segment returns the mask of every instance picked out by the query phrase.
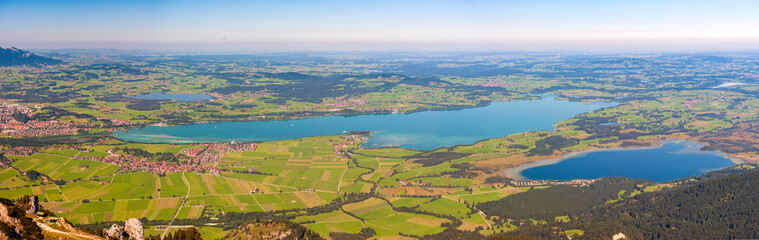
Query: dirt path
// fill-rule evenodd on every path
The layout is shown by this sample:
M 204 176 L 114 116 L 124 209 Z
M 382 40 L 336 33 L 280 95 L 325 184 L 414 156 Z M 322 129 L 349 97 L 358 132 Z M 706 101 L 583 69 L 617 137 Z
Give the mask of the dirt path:
M 182 201 L 179 207 L 175 213 L 173 217 L 166 228 L 166 230 L 162 233 L 161 238 L 162 240 L 165 236 L 169 231 L 173 223 L 173 222 L 177 217 L 182 208 L 186 202 L 186 201 L 190 194 L 191 186 L 185 176 L 185 172 L 182 172 L 182 178 L 186 185 L 188 186 L 188 190 L 186 195 Z
M 64 236 L 74 239 L 79 239 L 100 240 L 104 240 L 104 238 L 99 237 L 92 235 L 87 235 L 74 232 L 65 232 L 55 229 L 51 227 L 46 224 L 42 224 L 35 221 L 36 224 L 44 231 Z
M 250 195 L 252 197 L 262 210 L 262 211 L 266 212 L 267 211 L 260 203 L 255 197 L 255 195 L 254 197 L 252 192 Z
M 479 215 L 481 216 L 484 221 L 485 221 L 489 228 L 492 228 L 491 224 L 490 224 L 486 218 L 486 216 L 483 211 L 479 210 L 477 210 Z
M 348 169 L 348 167 L 346 167 L 340 178 L 338 182 L 337 191 L 338 193 L 340 190 L 341 184 L 344 176 Z
M 84 198 L 92 195 L 99 192 L 111 184 L 114 180 L 116 175 L 119 175 L 116 173 L 112 175 L 112 179 L 105 185 L 99 189 L 93 192 L 80 197 L 73 200 L 81 199 L 85 199 Z M 61 193 L 63 194 L 62 191 Z

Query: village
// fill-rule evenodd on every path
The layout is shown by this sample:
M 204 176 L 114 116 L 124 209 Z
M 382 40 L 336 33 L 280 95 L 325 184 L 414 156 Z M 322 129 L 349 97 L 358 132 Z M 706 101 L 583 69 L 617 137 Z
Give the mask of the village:
M 120 172 L 138 172 L 143 171 L 161 175 L 174 172 L 206 172 L 216 176 L 221 175 L 215 164 L 207 164 L 209 163 L 218 163 L 225 154 L 233 152 L 251 151 L 255 151 L 256 147 L 256 143 L 248 143 L 232 142 L 230 143 L 207 143 L 197 144 L 198 148 L 186 149 L 182 149 L 180 154 L 176 154 L 182 160 L 178 163 L 174 163 L 163 161 L 158 161 L 144 157 L 138 157 L 127 154 L 116 154 L 116 151 L 108 150 L 108 155 L 104 157 L 90 156 L 85 156 L 81 154 L 74 155 L 72 159 L 95 161 L 121 166 Z M 7 156 L 14 156 L 27 157 L 32 155 L 37 152 L 53 148 L 61 150 L 67 149 L 71 149 L 83 152 L 91 152 L 88 148 L 61 145 L 53 147 L 10 147 L 3 153 Z M 8 158 L 7 162 L 3 162 L 3 167 L 8 167 L 11 163 L 12 159 Z
M 95 127 L 92 123 L 86 122 L 81 123 L 67 122 L 63 122 L 56 120 L 39 120 L 33 119 L 36 111 L 44 107 L 37 105 L 32 108 L 17 104 L 0 103 L 0 136 L 5 137 L 23 138 L 30 137 L 52 136 L 73 135 L 80 134 L 80 131 L 88 131 Z M 111 126 L 123 127 L 133 125 L 133 123 L 123 120 L 110 119 L 101 117 L 97 117 L 98 121 L 110 122 Z M 112 131 L 117 130 L 114 128 L 108 128 L 104 130 Z

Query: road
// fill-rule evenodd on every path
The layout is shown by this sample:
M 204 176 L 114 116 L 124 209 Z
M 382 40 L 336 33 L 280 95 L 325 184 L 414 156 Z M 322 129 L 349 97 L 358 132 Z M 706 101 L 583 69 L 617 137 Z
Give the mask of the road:
M 190 194 L 191 187 L 188 181 L 185 176 L 185 172 L 182 172 L 182 176 L 183 180 L 188 187 L 188 190 L 186 195 L 182 201 L 179 207 L 163 233 L 162 233 L 161 238 L 162 240 L 165 236 L 169 231 L 173 223 L 173 222 L 177 217 L 180 211 L 186 202 Z

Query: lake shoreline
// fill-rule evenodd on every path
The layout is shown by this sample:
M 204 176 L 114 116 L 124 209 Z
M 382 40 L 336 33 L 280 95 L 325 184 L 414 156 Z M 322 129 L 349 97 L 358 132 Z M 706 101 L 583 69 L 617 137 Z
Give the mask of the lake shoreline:
M 471 109 L 475 108 L 486 107 L 492 104 L 501 103 L 525 101 L 539 101 L 545 98 L 552 99 L 557 99 L 556 101 L 576 102 L 580 104 L 588 104 L 601 102 L 604 103 L 614 103 L 620 105 L 613 100 L 601 99 L 586 102 L 570 99 L 559 99 L 559 96 L 550 94 L 539 94 L 528 94 L 524 96 L 535 97 L 538 98 L 513 98 L 506 100 L 488 101 L 473 105 L 448 105 L 436 107 L 424 107 L 412 110 L 399 112 L 379 110 L 377 111 L 353 112 L 341 112 L 343 111 L 334 112 L 322 111 L 308 112 L 315 114 L 305 115 L 301 115 L 287 116 L 274 114 L 269 116 L 263 115 L 257 116 L 256 118 L 242 119 L 214 120 L 210 120 L 176 123 L 154 122 L 149 122 L 134 124 L 124 128 L 128 130 L 142 127 L 151 126 L 158 126 L 171 127 L 193 125 L 208 123 L 222 123 L 245 122 L 289 121 L 294 120 L 335 116 L 348 117 L 368 115 L 414 114 L 412 113 L 435 111 L 453 111 Z M 172 99 L 151 99 L 154 100 L 174 100 Z M 130 98 L 137 99 L 129 96 L 122 96 L 125 98 Z M 201 100 L 206 101 L 215 100 L 215 98 L 210 100 Z M 150 99 L 138 99 L 140 100 L 152 100 Z
M 334 135 L 354 131 L 369 131 L 373 137 L 363 147 L 387 147 L 391 146 L 426 151 L 453 146 L 474 144 L 483 140 L 502 137 L 517 133 L 543 130 L 554 131 L 556 123 L 586 112 L 618 105 L 614 102 L 595 102 L 591 104 L 557 100 L 554 95 L 544 95 L 537 99 L 518 101 L 496 102 L 480 107 L 449 110 L 434 110 L 405 114 L 365 114 L 341 116 L 313 116 L 303 119 L 251 121 L 210 122 L 195 124 L 172 126 L 157 124 L 138 129 L 132 128 L 127 130 L 114 132 L 115 137 L 127 141 L 155 143 L 188 143 L 240 141 L 271 141 L 293 139 L 311 136 Z M 529 109 L 544 109 L 527 114 L 513 114 L 523 112 Z
M 684 148 L 671 154 L 693 154 L 693 153 L 714 155 L 722 157 L 729 160 L 736 165 L 744 163 L 744 161 L 735 157 L 731 157 L 725 153 L 717 151 L 704 151 L 700 150 L 704 145 L 704 144 L 683 139 L 672 139 L 661 141 L 654 145 L 643 147 L 632 147 L 626 148 L 620 147 L 591 149 L 568 153 L 558 158 L 554 158 L 536 161 L 522 164 L 515 167 L 509 168 L 502 171 L 505 176 L 516 180 L 525 181 L 530 180 L 521 174 L 524 170 L 544 166 L 556 164 L 566 160 L 585 156 L 589 154 L 600 152 L 623 151 L 633 151 L 648 150 L 660 148 L 669 143 L 680 144 L 685 144 Z

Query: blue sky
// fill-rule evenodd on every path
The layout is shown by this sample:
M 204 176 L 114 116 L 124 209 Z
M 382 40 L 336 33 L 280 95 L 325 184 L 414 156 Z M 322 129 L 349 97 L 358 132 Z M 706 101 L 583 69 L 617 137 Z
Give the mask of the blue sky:
M 349 1 L 192 1 L 125 1 L 115 0 L 105 1 L 49 0 L 33 1 L 1 0 L 0 5 L 0 46 L 15 46 L 29 48 L 105 48 L 266 50 L 567 50 L 734 50 L 759 48 L 759 1 L 722 0 L 718 1 L 685 1 L 647 0 L 625 1 L 606 0 L 602 1 L 544 1 L 538 0 L 516 1 L 425 1 L 421 0 Z

